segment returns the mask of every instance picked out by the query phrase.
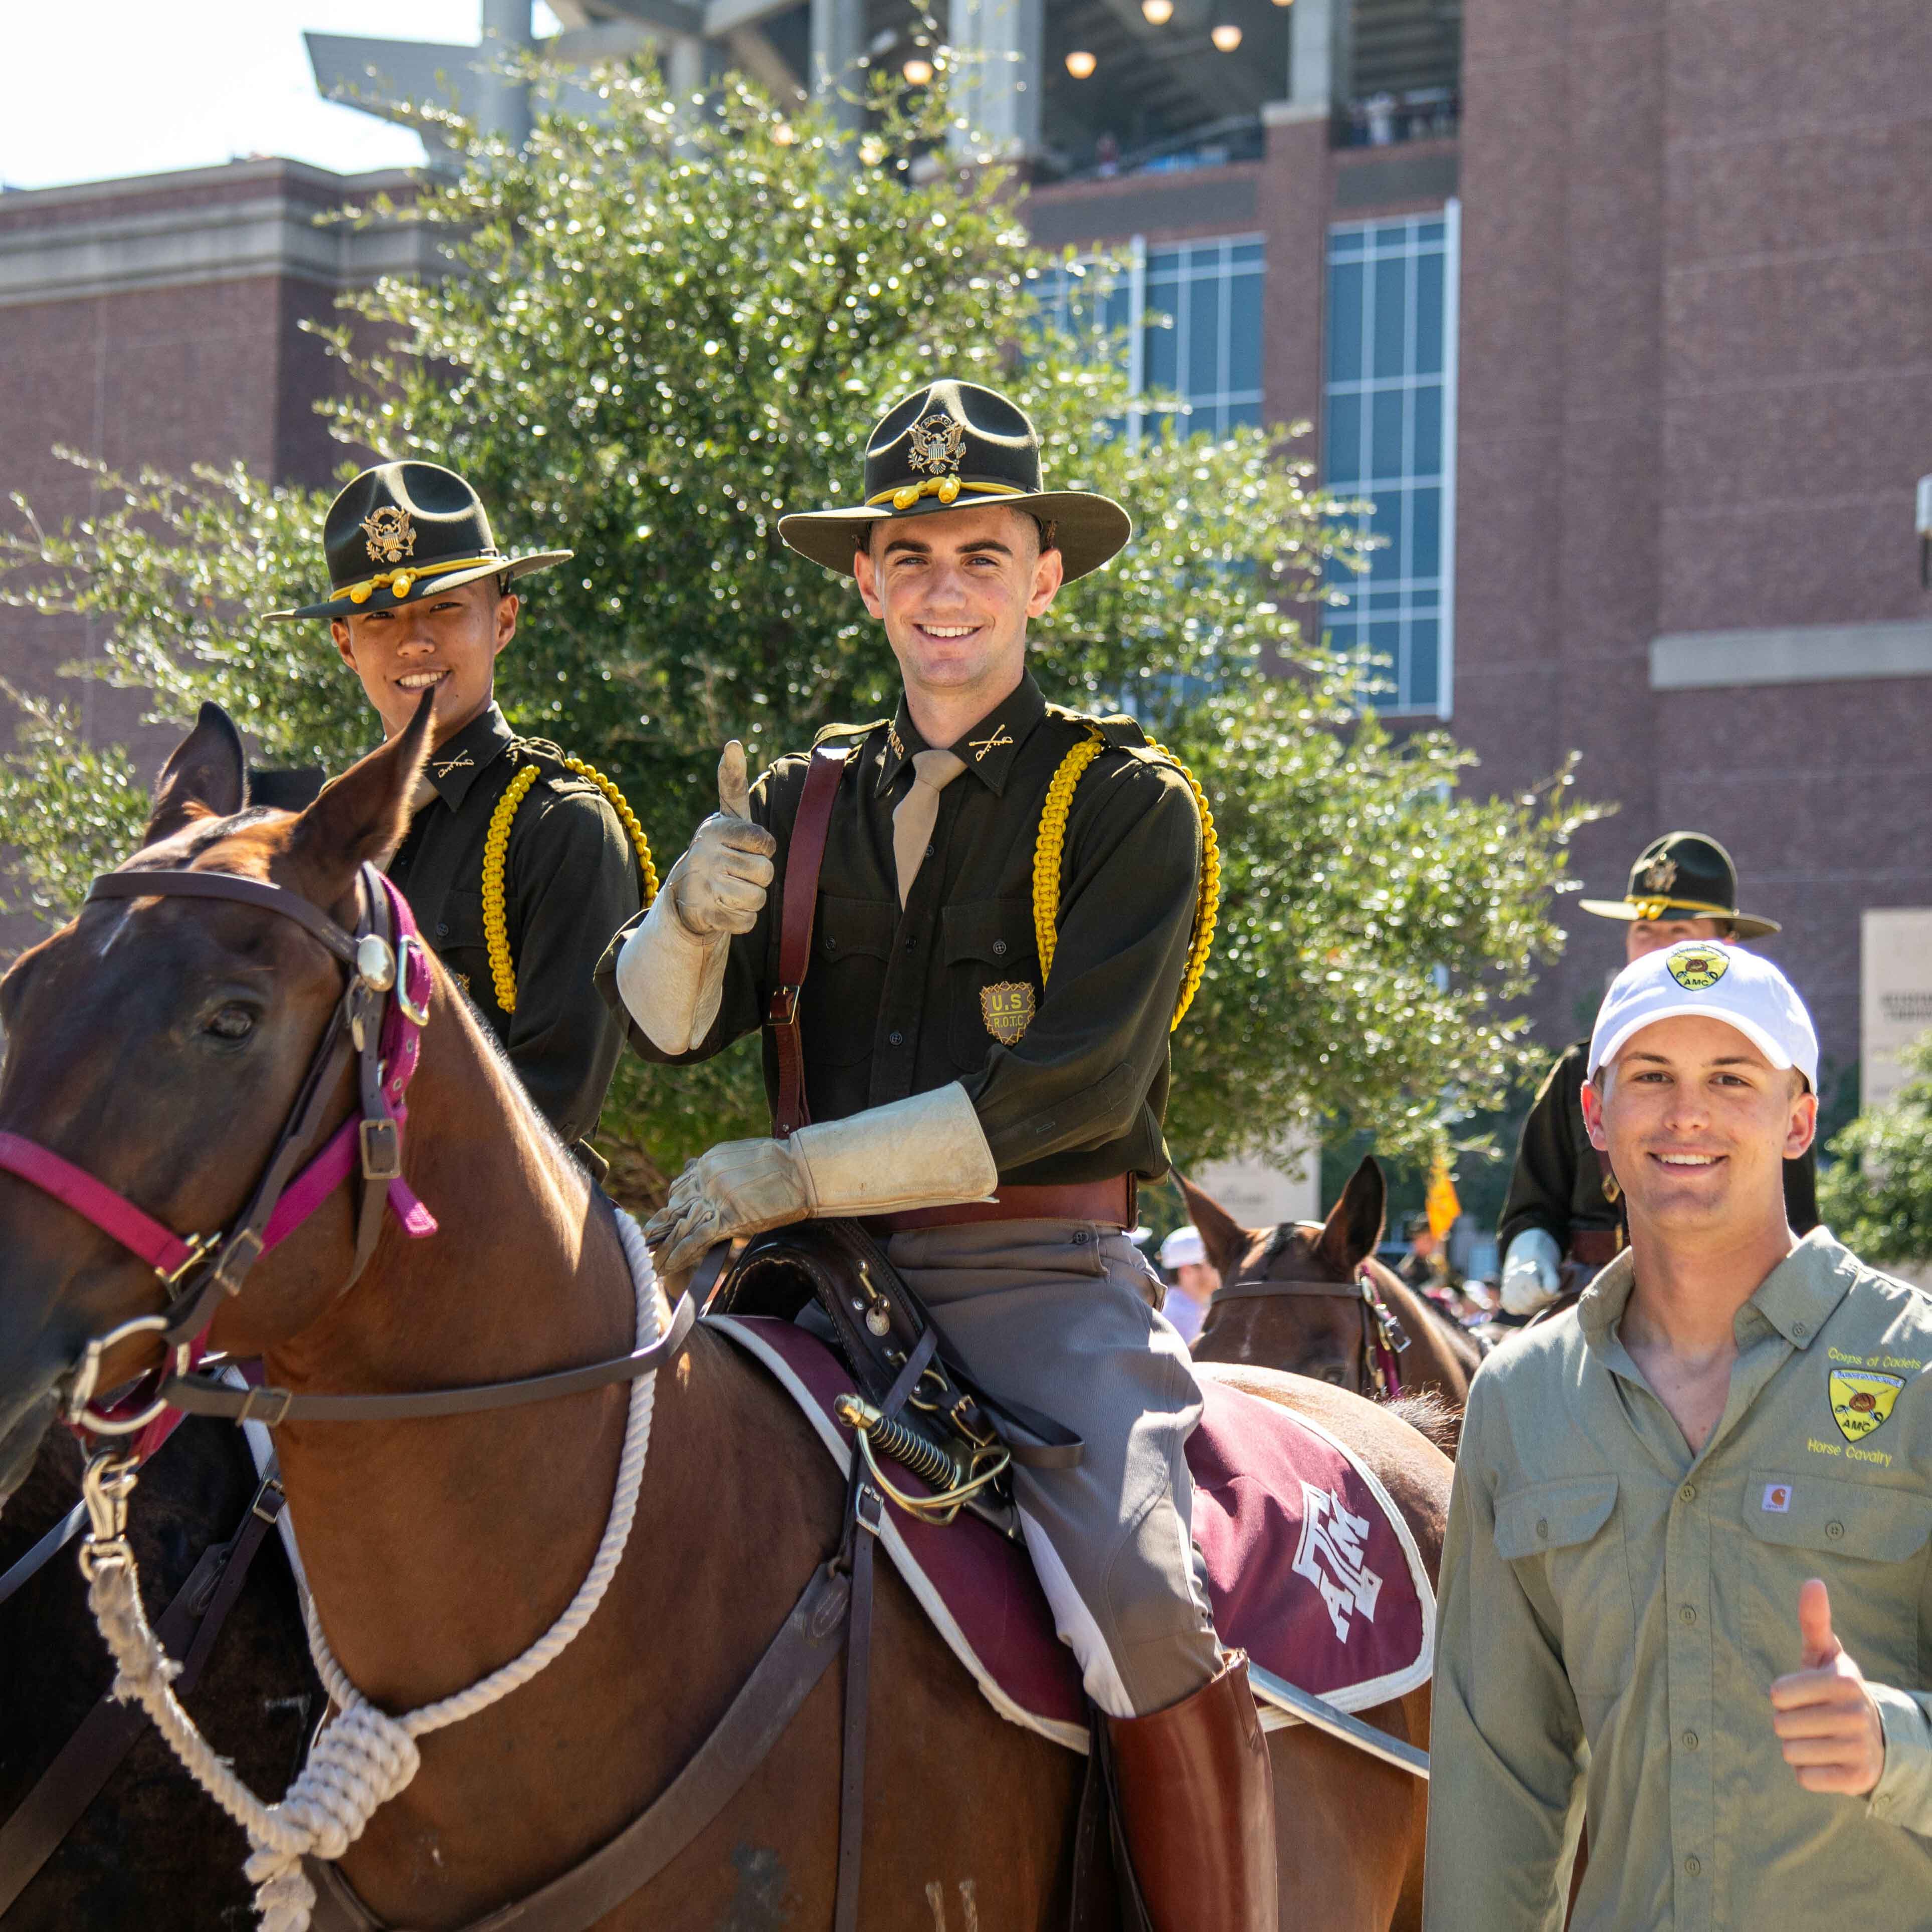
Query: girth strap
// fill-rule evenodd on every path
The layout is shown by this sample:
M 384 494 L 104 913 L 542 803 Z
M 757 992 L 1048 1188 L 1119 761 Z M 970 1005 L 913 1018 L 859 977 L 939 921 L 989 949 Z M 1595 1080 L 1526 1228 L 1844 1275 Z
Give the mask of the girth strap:
M 469 1924 L 460 1932 L 584 1932 L 659 1875 L 722 1811 L 765 1760 L 838 1652 L 851 1591 L 851 1581 L 832 1564 L 820 1567 L 724 1715 L 692 1759 L 651 1806 L 597 1852 L 541 1890 Z M 394 1932 L 368 1911 L 334 1866 L 310 1859 L 305 1867 L 320 1894 L 314 1932 Z

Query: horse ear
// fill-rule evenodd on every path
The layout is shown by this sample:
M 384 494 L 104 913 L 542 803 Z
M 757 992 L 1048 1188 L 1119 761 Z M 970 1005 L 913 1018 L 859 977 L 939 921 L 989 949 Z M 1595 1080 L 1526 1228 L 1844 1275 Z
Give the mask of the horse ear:
M 1208 1194 L 1175 1171 L 1190 1211 L 1191 1222 L 1200 1234 L 1209 1258 L 1225 1280 L 1231 1280 L 1260 1232 L 1244 1228 Z
M 358 869 L 365 862 L 386 863 L 407 830 L 416 787 L 430 749 L 430 724 L 434 694 L 426 689 L 416 713 L 404 730 L 326 784 L 296 820 L 286 851 L 302 874 L 308 894 L 319 904 L 332 906 L 348 894 Z
M 169 758 L 154 784 L 153 809 L 143 838 L 143 845 L 152 844 L 176 833 L 196 819 L 227 818 L 243 809 L 247 794 L 245 752 L 238 730 L 226 712 L 217 704 L 203 702 L 195 726 Z
M 1372 1156 L 1365 1156 L 1325 1222 L 1317 1249 L 1340 1279 L 1351 1278 L 1362 1261 L 1371 1255 L 1381 1241 L 1385 1220 L 1386 1186 L 1383 1172 Z

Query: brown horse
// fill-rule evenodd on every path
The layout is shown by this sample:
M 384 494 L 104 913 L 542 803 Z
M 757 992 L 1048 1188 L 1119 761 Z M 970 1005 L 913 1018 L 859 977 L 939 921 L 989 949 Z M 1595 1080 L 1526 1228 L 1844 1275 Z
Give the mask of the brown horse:
M 1477 1342 L 1372 1256 L 1382 1237 L 1386 1210 L 1386 1184 L 1372 1156 L 1363 1160 L 1324 1223 L 1283 1223 L 1272 1229 L 1245 1228 L 1203 1191 L 1184 1179 L 1182 1184 L 1194 1223 L 1226 1289 L 1240 1284 L 1292 1284 L 1294 1293 L 1216 1296 L 1193 1349 L 1197 1361 L 1266 1365 L 1372 1396 L 1376 1390 L 1373 1310 L 1364 1300 L 1359 1287 L 1364 1276 L 1407 1335 L 1408 1345 L 1396 1358 L 1402 1396 L 1434 1396 L 1459 1416 L 1482 1352 Z
M 341 1870 L 374 1913 L 412 1927 L 458 1927 L 566 1871 L 652 1802 L 710 1734 L 840 1534 L 842 1488 L 805 1421 L 772 1381 L 728 1342 L 700 1328 L 656 1378 L 655 1423 L 629 1550 L 598 1612 L 550 1668 L 487 1712 L 422 1738 L 421 1769 L 343 1857 Z M 410 1099 L 406 1178 L 441 1222 L 434 1238 L 410 1241 L 386 1222 L 367 1270 L 344 1292 L 355 1241 L 346 1190 L 260 1263 L 215 1318 L 213 1346 L 235 1356 L 265 1355 L 272 1382 L 302 1393 L 418 1390 L 513 1378 L 622 1354 L 633 1339 L 634 1291 L 610 1209 L 548 1131 L 440 968 L 434 968 L 433 1012 Z M 153 896 L 93 902 L 0 981 L 10 1052 L 0 1086 L 0 1130 L 34 1139 L 179 1231 L 224 1228 L 240 1212 L 342 988 L 341 968 L 298 923 L 244 903 Z M 378 1706 L 406 1712 L 465 1688 L 518 1654 L 550 1625 L 577 1588 L 604 1531 L 627 1412 L 622 1387 L 497 1412 L 400 1422 L 286 1424 L 278 1432 L 284 1479 L 320 1622 L 347 1677 Z M 875 1616 L 861 1922 L 868 1928 L 1046 1928 L 1065 1923 L 1080 1766 L 1076 1756 L 997 1716 L 895 1577 L 884 1576 Z M 240 744 L 212 706 L 164 770 L 138 868 L 195 868 L 273 883 L 337 917 L 353 916 L 358 866 L 392 851 L 404 830 L 428 717 L 350 770 L 300 815 L 245 811 Z M 599 1922 L 656 1931 L 829 1922 L 835 1883 L 840 1673 L 826 1672 L 760 1767 L 658 1878 Z M 0 1497 L 25 1475 L 83 1343 L 161 1300 L 153 1274 L 92 1226 L 34 1186 L 0 1175 Z M 1285 1924 L 1369 1928 L 1418 1921 L 1425 1787 L 1404 1773 L 1300 1726 L 1274 1733 Z M 1318 1418 L 1373 1468 L 1401 1506 L 1432 1573 L 1441 1544 L 1450 1470 L 1438 1452 L 1395 1418 L 1343 1393 L 1244 1370 L 1240 1383 Z M 1427 1687 L 1364 1715 L 1396 1738 L 1426 1744 Z M 139 1337 L 110 1356 L 104 1387 L 143 1365 Z M 352 1106 L 345 1073 L 333 1118 Z

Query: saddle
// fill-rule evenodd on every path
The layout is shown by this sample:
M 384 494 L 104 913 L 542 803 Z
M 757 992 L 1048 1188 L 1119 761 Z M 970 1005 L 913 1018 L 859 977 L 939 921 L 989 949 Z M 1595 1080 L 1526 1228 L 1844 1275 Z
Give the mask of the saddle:
M 855 1432 L 872 1475 L 896 1504 L 928 1522 L 946 1523 L 964 1508 L 1017 1543 L 1022 1538 L 1008 1472 L 1013 1463 L 1038 1467 L 1069 1467 L 1080 1460 L 1081 1441 L 1047 1417 L 993 1400 L 976 1387 L 945 1345 L 924 1306 L 862 1222 L 844 1218 L 797 1224 L 752 1239 L 731 1264 L 705 1305 L 711 1316 L 772 1318 L 803 1327 L 830 1342 L 857 1386 L 840 1400 L 840 1419 Z M 918 1478 L 927 1493 L 913 1497 L 890 1481 L 878 1463 L 882 1455 Z M 915 1360 L 920 1364 L 902 1394 L 900 1385 Z

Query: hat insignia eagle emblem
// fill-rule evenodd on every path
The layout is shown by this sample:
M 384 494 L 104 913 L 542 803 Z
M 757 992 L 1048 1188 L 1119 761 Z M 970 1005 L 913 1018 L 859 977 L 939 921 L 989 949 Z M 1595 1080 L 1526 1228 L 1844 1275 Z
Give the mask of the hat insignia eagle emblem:
M 958 470 L 963 454 L 964 430 L 958 421 L 942 412 L 935 412 L 916 424 L 909 433 L 908 462 L 912 469 L 934 475 Z
M 416 537 L 408 511 L 394 506 L 385 506 L 375 510 L 360 526 L 366 538 L 368 555 L 372 561 L 394 565 L 412 556 Z
M 1640 883 L 1646 892 L 1654 893 L 1668 892 L 1675 884 L 1678 874 L 1678 868 L 1675 860 L 1661 856 L 1650 862 L 1640 876 Z

